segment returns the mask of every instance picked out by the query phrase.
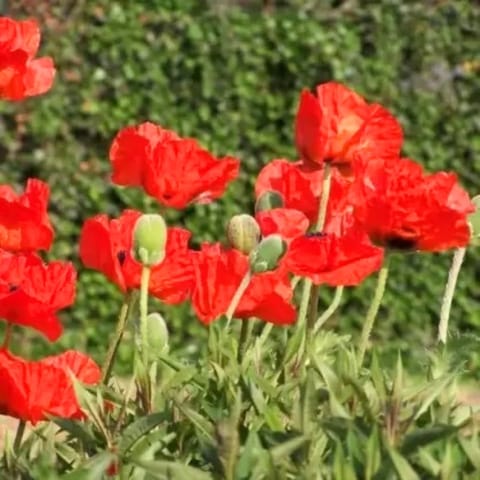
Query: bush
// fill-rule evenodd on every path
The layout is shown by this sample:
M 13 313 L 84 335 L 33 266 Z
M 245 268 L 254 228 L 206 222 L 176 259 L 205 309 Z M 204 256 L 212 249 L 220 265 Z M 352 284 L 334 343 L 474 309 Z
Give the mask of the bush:
M 20 2 L 10 14 L 42 15 L 46 24 L 42 52 L 53 56 L 59 69 L 55 87 L 48 95 L 13 106 L 2 105 L 5 124 L 0 126 L 1 182 L 22 184 L 29 175 L 47 179 L 52 188 L 51 210 L 58 234 L 52 256 L 71 259 L 78 264 L 77 246 L 79 229 L 85 218 L 100 212 L 114 214 L 129 205 L 153 212 L 159 207 L 134 191 L 104 185 L 109 174 L 108 149 L 111 139 L 121 127 L 148 119 L 198 139 L 216 154 L 236 154 L 243 162 L 243 175 L 220 202 L 179 212 L 167 212 L 168 219 L 195 231 L 195 242 L 224 237 L 224 219 L 236 213 L 251 210 L 253 172 L 274 157 L 295 158 L 292 125 L 299 89 L 332 79 L 346 83 L 361 94 L 387 105 L 401 120 L 408 139 L 403 152 L 425 164 L 428 169 L 455 169 L 472 194 L 478 193 L 480 166 L 473 161 L 480 156 L 480 114 L 474 100 L 480 96 L 477 31 L 480 9 L 470 1 L 425 2 L 385 0 L 381 2 L 364 1 L 351 8 L 347 2 L 292 2 L 269 13 L 252 1 L 247 9 L 210 2 L 149 0 L 129 3 L 105 1 L 76 3 L 72 8 L 63 2 Z M 439 303 L 451 255 L 424 256 L 413 255 L 394 262 L 395 282 L 390 285 L 375 335 L 388 340 L 391 348 L 408 347 L 412 340 L 428 342 L 438 317 Z M 66 320 L 69 333 L 55 346 L 38 343 L 38 354 L 76 344 L 102 357 L 105 338 L 113 327 L 120 294 L 98 274 L 81 269 L 77 305 Z M 480 325 L 479 297 L 473 280 L 479 275 L 478 255 L 469 254 L 458 287 L 451 324 L 465 330 Z M 172 312 L 162 306 L 177 342 L 186 336 L 198 336 L 199 328 L 186 307 Z M 372 287 L 371 283 L 351 291 L 339 322 L 344 326 L 356 325 Z M 323 289 L 326 302 L 331 293 Z

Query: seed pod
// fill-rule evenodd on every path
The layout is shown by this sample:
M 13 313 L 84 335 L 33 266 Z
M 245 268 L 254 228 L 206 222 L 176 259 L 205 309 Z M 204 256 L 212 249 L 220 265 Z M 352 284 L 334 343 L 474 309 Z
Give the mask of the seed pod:
M 232 217 L 229 222 L 227 228 L 227 237 L 231 246 L 245 254 L 249 254 L 258 244 L 261 234 L 259 225 L 252 216 L 245 214 L 240 214 Z
M 278 265 L 280 260 L 286 252 L 286 244 L 280 235 L 276 234 L 272 234 L 264 238 L 250 254 L 249 258 L 251 271 L 254 273 L 259 273 L 274 270 Z
M 165 251 L 167 236 L 167 226 L 162 216 L 157 214 L 145 214 L 138 219 L 133 230 L 133 249 L 135 258 L 146 266 L 152 266 L 161 263 L 165 256 Z
M 283 197 L 279 192 L 273 191 L 267 191 L 260 195 L 256 202 L 255 207 L 255 213 L 258 213 L 262 211 L 271 210 L 276 208 L 280 208 L 284 207 L 284 201 Z
M 167 353 L 169 348 L 169 335 L 165 320 L 159 313 L 150 313 L 147 318 L 148 344 L 147 348 L 149 356 L 153 359 L 157 358 L 160 355 Z

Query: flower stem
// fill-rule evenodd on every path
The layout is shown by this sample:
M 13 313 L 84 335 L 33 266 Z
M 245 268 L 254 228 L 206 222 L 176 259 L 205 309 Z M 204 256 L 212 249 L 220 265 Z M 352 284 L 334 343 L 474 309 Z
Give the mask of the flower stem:
M 26 423 L 24 420 L 20 420 L 16 431 L 13 447 L 14 452 L 17 453 L 20 447 L 24 434 L 26 427 Z
M 315 323 L 313 330 L 314 335 L 318 332 L 323 325 L 335 312 L 339 306 L 341 302 L 342 297 L 344 288 L 343 286 L 336 286 L 335 293 L 331 303 L 327 309 L 319 316 Z
M 118 318 L 114 335 L 108 349 L 105 361 L 102 370 L 102 382 L 105 386 L 108 383 L 115 360 L 116 354 L 124 333 L 138 296 L 137 291 L 131 290 L 126 293 Z
M 140 329 L 141 347 L 145 369 L 148 371 L 148 323 L 147 319 L 148 315 L 148 290 L 151 270 L 150 267 L 144 265 L 142 268 L 141 278 L 140 295 Z
M 330 163 L 325 163 L 323 180 L 322 185 L 322 192 L 320 198 L 319 210 L 317 220 L 315 227 L 315 232 L 321 232 L 325 227 L 328 203 L 330 195 L 331 186 L 332 168 Z M 318 309 L 318 303 L 320 288 L 319 284 L 312 287 L 311 300 L 309 303 L 309 309 L 306 328 L 306 332 L 313 329 Z
M 358 360 L 358 368 L 362 366 L 370 335 L 381 304 L 382 299 L 384 294 L 388 276 L 388 257 L 386 257 L 385 262 L 379 273 L 373 300 L 368 310 L 362 330 L 359 347 Z
M 1 347 L 0 348 L 1 350 L 5 350 L 8 349 L 8 348 L 11 338 L 13 330 L 13 324 L 7 322 L 6 326 L 5 331 L 4 339 Z
M 246 319 L 242 321 L 239 342 L 238 346 L 237 357 L 238 363 L 241 364 L 246 350 L 247 349 L 252 330 L 253 324 L 253 319 Z
M 449 317 L 454 294 L 459 273 L 465 257 L 466 252 L 466 248 L 462 247 L 455 250 L 450 269 L 448 274 L 448 278 L 443 297 L 441 306 L 440 319 L 438 331 L 438 341 L 446 345 L 447 339 Z
M 247 289 L 249 285 L 252 278 L 252 274 L 249 268 L 244 276 L 241 281 L 237 289 L 234 294 L 226 312 L 227 322 L 227 327 L 229 327 L 230 323 L 239 304 L 243 295 Z

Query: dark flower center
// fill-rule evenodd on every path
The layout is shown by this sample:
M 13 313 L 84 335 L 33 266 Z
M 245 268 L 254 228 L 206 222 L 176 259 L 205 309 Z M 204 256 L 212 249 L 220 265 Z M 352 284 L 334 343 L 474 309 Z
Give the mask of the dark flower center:
M 325 237 L 327 234 L 324 232 L 308 232 L 310 233 L 306 233 L 305 236 L 307 238 L 318 238 Z
M 415 250 L 416 244 L 416 239 L 412 238 L 394 237 L 384 238 L 384 244 L 386 248 L 394 250 L 407 251 Z
M 13 292 L 17 290 L 18 290 L 18 286 L 13 284 L 9 284 L 9 292 Z
M 122 250 L 117 253 L 117 258 L 120 264 L 120 266 L 123 266 L 124 263 L 126 258 L 126 251 Z

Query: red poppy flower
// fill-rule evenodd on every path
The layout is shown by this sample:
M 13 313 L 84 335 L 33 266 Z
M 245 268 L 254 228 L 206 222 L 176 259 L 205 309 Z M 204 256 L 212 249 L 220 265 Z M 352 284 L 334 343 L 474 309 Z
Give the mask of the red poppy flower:
M 40 30 L 35 20 L 16 21 L 7 17 L 0 17 L 0 98 L 11 100 L 21 100 L 27 97 L 43 94 L 51 88 L 55 74 L 54 62 L 50 57 L 34 58 L 38 50 L 40 41 Z
M 296 210 L 304 213 L 313 225 L 317 221 L 319 200 L 322 191 L 323 169 L 309 169 L 300 162 L 293 163 L 283 159 L 271 160 L 260 172 L 255 183 L 255 193 L 257 198 L 267 191 L 276 191 L 282 196 L 285 208 Z M 335 216 L 342 215 L 348 206 L 348 190 L 351 184 L 337 172 L 333 170 L 327 213 L 327 223 Z
M 357 224 L 350 226 L 339 235 L 332 233 L 320 233 L 301 236 L 292 241 L 282 263 L 286 269 L 297 275 L 309 278 L 317 285 L 325 283 L 332 286 L 354 286 L 362 282 L 367 276 L 380 269 L 383 261 L 383 249 L 373 246 L 364 231 Z
M 73 304 L 75 295 L 76 272 L 71 264 L 57 261 L 46 264 L 35 253 L 15 255 L 4 251 L 0 251 L 0 317 L 8 322 L 33 328 L 46 336 L 49 340 L 54 341 L 61 335 L 63 328 L 56 314 L 60 310 Z
M 365 100 L 353 91 L 340 84 L 334 82 L 330 82 L 317 86 L 315 95 L 305 89 L 301 94 L 295 125 L 295 132 L 297 148 L 302 159 L 311 164 L 321 164 L 327 161 L 338 166 L 348 166 L 356 156 L 368 159 L 380 156 L 384 158 L 398 156 L 403 138 L 402 130 L 397 120 L 384 108 L 378 104 L 367 104 Z
M 85 417 L 76 398 L 70 375 L 71 373 L 80 381 L 87 384 L 95 384 L 101 379 L 101 373 L 99 367 L 88 357 L 79 352 L 69 351 L 57 356 L 48 357 L 38 361 L 28 361 L 16 356 L 5 350 L 0 350 L 0 413 L 18 418 L 35 424 L 40 421 L 47 420 L 49 416 L 74 419 L 79 419 Z
M 85 266 L 100 271 L 123 291 L 134 288 L 139 288 L 140 284 L 142 265 L 132 257 L 133 235 L 133 230 L 138 219 L 142 214 L 133 210 L 125 210 L 118 219 L 110 219 L 103 213 L 87 220 L 83 226 L 80 238 L 80 256 Z M 193 279 L 193 272 L 188 242 L 191 235 L 189 231 L 179 228 L 168 228 L 165 259 L 158 265 L 152 267 L 149 288 L 151 294 L 167 303 L 178 303 L 186 299 L 191 291 Z
M 374 243 L 392 248 L 404 250 L 420 250 L 434 252 L 467 245 L 470 239 L 470 231 L 467 215 L 475 210 L 467 192 L 460 187 L 455 174 L 443 172 L 428 175 L 424 173 L 421 166 L 409 159 L 390 159 L 383 161 L 357 163 L 355 171 L 356 179 L 351 192 L 351 198 L 355 208 L 355 215 Z
M 109 155 L 113 170 L 112 177 L 112 181 L 116 184 L 124 186 L 142 186 L 145 179 L 145 165 L 153 155 L 156 146 L 160 143 L 165 141 L 180 140 L 180 138 L 175 132 L 167 130 L 150 122 L 146 122 L 137 126 L 130 126 L 123 129 L 117 134 L 111 145 Z
M 180 209 L 193 202 L 206 203 L 221 196 L 225 190 L 227 183 L 237 177 L 239 169 L 239 161 L 232 157 L 218 159 L 202 148 L 195 140 L 179 138 L 175 133 L 151 123 L 145 123 L 136 127 L 127 127 L 119 132 L 113 142 L 110 152 L 110 158 L 113 169 L 112 181 L 121 185 L 142 186 L 148 194 L 167 206 Z
M 225 313 L 241 281 L 248 269 L 248 260 L 246 256 L 234 249 L 224 249 L 218 244 L 203 244 L 200 252 L 194 252 L 193 261 L 195 276 L 195 285 L 192 297 L 193 308 L 201 321 L 207 325 Z M 293 294 L 287 275 L 278 271 L 273 271 L 254 275 L 235 312 L 236 318 L 258 317 L 265 321 L 279 325 L 293 323 L 296 318 L 295 309 L 291 302 Z
M 11 251 L 48 250 L 53 240 L 53 230 L 47 214 L 47 207 L 49 196 L 49 186 L 38 179 L 28 179 L 24 194 L 18 195 L 9 185 L 0 185 L 0 248 Z
M 309 224 L 308 218 L 301 212 L 297 210 L 285 208 L 276 208 L 270 210 L 258 212 L 255 216 L 263 237 L 273 234 L 279 234 L 287 243 L 295 238 L 304 234 L 308 230 Z

